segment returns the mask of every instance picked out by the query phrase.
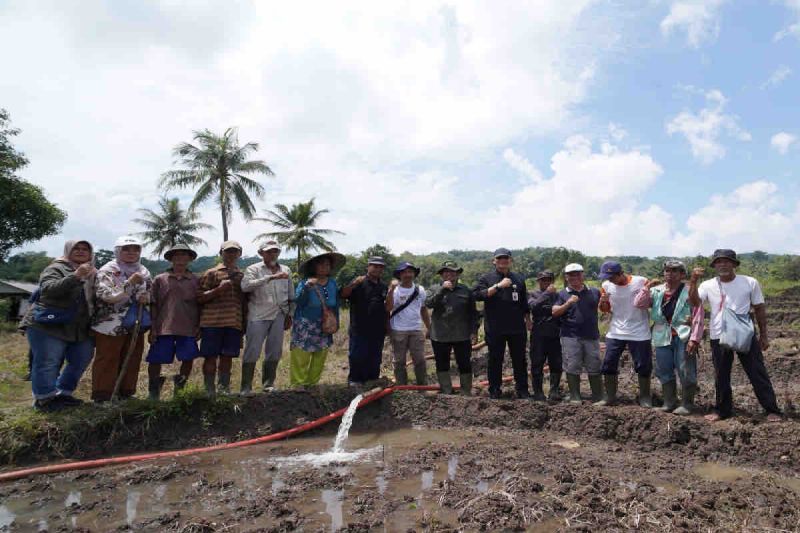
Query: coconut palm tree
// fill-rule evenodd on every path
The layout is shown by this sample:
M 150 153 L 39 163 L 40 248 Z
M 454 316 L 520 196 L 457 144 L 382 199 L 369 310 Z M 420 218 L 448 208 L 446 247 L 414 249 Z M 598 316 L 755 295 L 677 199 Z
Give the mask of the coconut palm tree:
M 273 210 L 266 210 L 267 217 L 253 219 L 253 220 L 267 222 L 279 229 L 279 231 L 267 232 L 259 235 L 253 240 L 256 241 L 268 238 L 274 239 L 287 248 L 297 250 L 298 267 L 307 251 L 315 249 L 320 249 L 326 251 L 335 251 L 335 245 L 324 237 L 335 234 L 343 235 L 345 234 L 337 230 L 317 228 L 316 226 L 321 216 L 330 211 L 326 209 L 315 210 L 315 197 L 308 201 L 295 204 L 290 208 L 283 204 L 276 204 Z
M 159 199 L 159 208 L 158 212 L 148 209 L 138 209 L 143 217 L 132 220 L 143 226 L 146 230 L 136 234 L 142 237 L 145 245 L 153 247 L 154 256 L 159 256 L 176 244 L 181 243 L 192 246 L 208 244 L 204 240 L 194 235 L 197 231 L 215 229 L 211 225 L 199 222 L 200 214 L 191 209 L 185 210 L 181 207 L 178 198 L 170 198 L 163 197 Z
M 265 190 L 261 184 L 245 175 L 254 174 L 274 175 L 271 169 L 261 160 L 248 160 L 248 155 L 258 150 L 258 144 L 250 142 L 240 146 L 235 128 L 228 128 L 221 137 L 207 130 L 193 132 L 193 138 L 196 144 L 182 143 L 176 146 L 172 152 L 185 169 L 168 171 L 162 174 L 158 185 L 165 190 L 190 187 L 197 189 L 188 210 L 195 210 L 199 205 L 212 198 L 220 208 L 224 241 L 228 241 L 228 226 L 232 219 L 234 205 L 246 219 L 250 220 L 256 214 L 256 209 L 250 197 L 251 193 L 259 199 L 263 198 Z

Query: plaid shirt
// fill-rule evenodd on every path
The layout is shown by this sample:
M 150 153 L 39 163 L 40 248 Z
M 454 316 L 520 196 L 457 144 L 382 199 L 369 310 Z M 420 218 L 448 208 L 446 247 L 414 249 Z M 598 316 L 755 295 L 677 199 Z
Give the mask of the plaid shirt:
M 199 296 L 218 287 L 223 280 L 231 279 L 232 283 L 229 288 L 220 292 L 211 300 L 204 303 L 202 307 L 200 319 L 200 327 L 228 327 L 243 330 L 243 304 L 244 298 L 241 288 L 241 272 L 238 268 L 230 269 L 221 264 L 216 267 L 210 269 L 205 272 L 199 282 Z

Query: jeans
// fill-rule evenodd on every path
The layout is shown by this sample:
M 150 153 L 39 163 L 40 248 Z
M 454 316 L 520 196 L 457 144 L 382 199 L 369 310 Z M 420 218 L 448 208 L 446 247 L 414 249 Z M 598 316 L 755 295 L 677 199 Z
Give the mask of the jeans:
M 602 373 L 608 375 L 618 375 L 619 360 L 626 346 L 627 346 L 633 359 L 635 372 L 640 376 L 649 378 L 652 372 L 652 343 L 650 339 L 641 341 L 623 340 L 615 339 L 607 337 L 605 355 L 602 366 Z
M 656 375 L 659 381 L 662 385 L 675 380 L 675 374 L 677 373 L 682 387 L 691 386 L 697 384 L 697 361 L 696 356 L 686 352 L 686 343 L 678 336 L 674 334 L 671 344 L 667 346 L 655 347 L 656 369 Z
M 737 352 L 739 360 L 752 386 L 758 400 L 764 409 L 769 413 L 781 413 L 776 401 L 775 393 L 766 369 L 758 338 L 754 335 L 749 352 Z M 716 394 L 715 411 L 723 418 L 729 417 L 732 413 L 733 403 L 732 399 L 731 376 L 734 354 L 732 350 L 722 347 L 717 339 L 711 339 L 712 356 L 715 370 L 715 382 Z
M 525 354 L 527 339 L 526 332 L 515 334 L 490 334 L 486 336 L 488 348 L 488 379 L 490 392 L 500 392 L 502 381 L 502 368 L 506 345 L 507 345 L 511 357 L 516 391 L 519 393 L 528 392 L 527 373 L 527 364 Z
M 380 368 L 382 360 L 382 355 L 384 343 L 384 335 L 363 336 L 353 332 L 349 338 L 349 372 L 348 381 L 354 383 L 362 383 L 378 379 L 380 375 Z
M 70 342 L 59 339 L 33 327 L 29 327 L 26 332 L 29 344 L 33 354 L 33 360 L 31 376 L 32 390 L 35 399 L 45 399 L 60 394 L 71 395 L 77 387 L 79 380 L 88 366 L 92 358 L 94 349 L 94 340 L 90 338 L 76 342 Z M 62 364 L 66 358 L 66 364 L 61 371 Z

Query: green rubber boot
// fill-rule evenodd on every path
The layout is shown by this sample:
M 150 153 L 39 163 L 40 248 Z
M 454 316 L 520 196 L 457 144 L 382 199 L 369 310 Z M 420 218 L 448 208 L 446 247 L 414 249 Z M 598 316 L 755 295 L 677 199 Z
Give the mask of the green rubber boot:
M 148 385 L 148 396 L 149 400 L 154 401 L 160 401 L 161 390 L 166 378 L 160 375 L 157 379 L 150 379 Z
M 459 375 L 460 381 L 460 393 L 465 396 L 472 396 L 472 389 L 473 375 L 470 373 L 465 373 Z
M 567 379 L 569 391 L 569 402 L 574 404 L 578 404 L 582 403 L 580 391 L 580 375 L 567 373 Z
M 450 372 L 436 372 L 437 378 L 440 388 L 440 393 L 445 394 L 452 394 L 453 392 L 452 383 L 450 375 Z
M 652 408 L 651 381 L 649 376 L 638 376 L 639 390 L 639 405 L 648 408 Z
M 256 362 L 242 362 L 242 370 L 240 391 L 240 395 L 248 397 L 253 396 L 252 383 L 256 365 Z
M 265 360 L 262 365 L 262 387 L 265 392 L 268 391 L 274 390 L 275 383 L 279 361 L 267 361 Z
M 689 415 L 692 413 L 694 406 L 694 400 L 697 388 L 696 385 L 683 386 L 682 395 L 682 405 L 673 411 L 673 414 L 685 416 Z
M 204 383 L 206 391 L 207 396 L 212 399 L 216 397 L 215 379 L 215 375 L 204 375 Z
M 224 374 L 220 373 L 218 376 L 218 393 L 225 395 L 230 395 L 231 392 L 230 387 L 230 374 Z
M 560 386 L 561 372 L 550 372 L 550 387 L 548 395 L 548 400 L 554 402 L 561 401 Z
M 408 378 L 407 371 L 405 363 L 394 363 L 394 369 L 395 381 L 397 385 L 408 385 Z
M 593 405 L 600 406 L 611 406 L 615 405 L 617 400 L 618 380 L 618 375 L 607 374 L 603 376 L 605 388 L 605 392 L 602 400 L 598 401 Z
M 544 375 L 533 375 L 532 378 L 532 393 L 531 400 L 537 402 L 544 402 L 546 398 L 543 391 L 543 387 Z
M 421 386 L 427 385 L 427 372 L 426 363 L 422 362 L 414 365 L 415 379 L 417 385 L 423 385 Z
M 677 408 L 677 388 L 676 381 L 674 380 L 662 385 L 663 401 L 663 406 L 659 407 L 658 409 L 665 412 L 671 412 Z
M 603 399 L 603 377 L 599 374 L 594 375 L 589 375 L 588 378 L 591 390 L 591 402 L 596 403 Z

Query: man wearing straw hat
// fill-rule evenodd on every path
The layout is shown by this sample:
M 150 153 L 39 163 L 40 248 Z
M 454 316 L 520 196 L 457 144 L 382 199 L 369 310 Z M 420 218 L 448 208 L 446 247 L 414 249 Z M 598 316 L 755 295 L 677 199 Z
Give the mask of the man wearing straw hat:
M 241 286 L 243 292 L 249 294 L 246 339 L 242 362 L 241 395 L 252 395 L 252 382 L 255 368 L 263 348 L 264 358 L 262 365 L 262 386 L 264 391 L 273 390 L 278 365 L 282 355 L 284 332 L 291 328 L 292 321 L 294 288 L 290 268 L 277 262 L 281 249 L 276 241 L 270 240 L 259 246 L 258 253 L 264 261 L 249 266 L 245 271 Z

